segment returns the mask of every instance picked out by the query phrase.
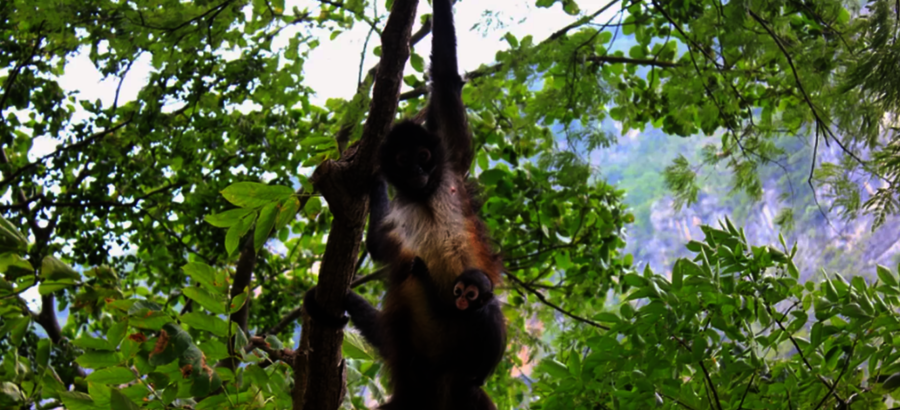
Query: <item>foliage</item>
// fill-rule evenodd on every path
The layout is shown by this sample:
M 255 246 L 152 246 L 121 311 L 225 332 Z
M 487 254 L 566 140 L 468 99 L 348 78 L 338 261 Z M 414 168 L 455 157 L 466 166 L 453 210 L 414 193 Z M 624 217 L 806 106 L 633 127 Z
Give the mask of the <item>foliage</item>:
M 713 183 L 691 166 L 693 145 L 659 135 L 657 150 L 622 173 L 646 178 L 623 186 L 642 203 L 631 212 L 622 205 L 625 191 L 596 178 L 592 153 L 615 146 L 609 122 L 616 121 L 625 132 L 650 126 L 684 137 L 700 133 L 718 137 L 699 157 L 702 163 L 729 167 L 733 187 L 758 200 L 763 164 L 790 153 L 815 162 L 816 183 L 825 183 L 836 210 L 852 217 L 864 211 L 883 218 L 897 211 L 898 148 L 883 120 L 896 120 L 896 77 L 890 77 L 897 25 L 889 1 L 878 0 L 867 10 L 846 9 L 838 0 L 757 3 L 696 0 L 679 2 L 615 1 L 585 11 L 586 2 L 541 0 L 528 3 L 562 10 L 573 19 L 545 39 L 507 34 L 493 64 L 467 73 L 463 94 L 478 148 L 471 174 L 483 188 L 481 213 L 507 263 L 504 311 L 510 323 L 510 351 L 487 387 L 500 408 L 543 408 L 599 400 L 622 407 L 643 405 L 658 393 L 666 407 L 676 398 L 694 408 L 714 407 L 697 367 L 706 366 L 722 404 L 734 406 L 740 386 L 753 385 L 744 405 L 813 405 L 831 382 L 840 398 L 875 403 L 883 377 L 897 372 L 889 315 L 878 304 L 897 308 L 887 276 L 876 286 L 831 280 L 837 300 L 813 285 L 799 288 L 788 273 L 791 252 L 751 246 L 730 227 L 690 246 L 706 259 L 676 263 L 681 282 L 632 273 L 633 255 L 623 254 L 628 224 L 647 219 L 649 205 L 662 195 L 663 177 L 640 172 L 677 161 L 664 179 L 688 204 Z M 0 2 L 0 212 L 0 350 L 0 408 L 205 408 L 289 408 L 296 374 L 288 364 L 298 350 L 300 296 L 315 282 L 334 216 L 309 181 L 309 170 L 358 142 L 376 72 L 361 65 L 354 98 L 315 103 L 303 70 L 312 52 L 358 24 L 378 35 L 391 2 L 315 1 L 291 8 L 283 0 L 89 1 L 12 0 Z M 362 408 L 384 398 L 384 374 L 370 347 L 351 334 L 343 347 L 348 376 L 346 408 Z M 840 315 L 818 319 L 821 343 L 801 342 L 802 328 L 772 326 L 786 314 L 783 299 L 817 307 L 822 295 Z M 117 91 L 110 101 L 63 88 L 69 60 L 84 55 Z M 407 117 L 418 113 L 426 102 L 425 56 L 413 52 L 400 111 Z M 119 96 L 125 79 L 141 63 L 151 68 L 135 99 Z M 380 281 L 369 281 L 355 289 L 375 302 L 384 291 Z M 807 359 L 771 353 L 795 340 Z M 627 297 L 648 299 L 647 305 L 622 304 L 620 317 L 608 308 Z M 816 135 L 802 150 L 779 136 Z M 372 263 L 359 263 L 359 278 L 378 277 Z M 871 358 L 866 376 L 855 373 L 859 358 Z M 381 55 L 380 46 L 365 44 L 360 56 Z M 529 378 L 528 366 L 549 354 L 549 359 Z M 854 302 L 866 317 L 842 313 Z M 809 172 L 795 160 L 786 173 Z M 819 142 L 843 153 L 828 158 Z M 871 333 L 858 331 L 863 324 L 878 324 Z M 875 180 L 874 194 L 859 188 Z M 799 219 L 819 214 L 802 208 Z M 36 291 L 40 304 L 24 299 Z
M 885 409 L 900 398 L 900 349 L 895 336 L 900 323 L 900 287 L 896 273 L 878 265 L 876 282 L 869 284 L 857 275 L 848 280 L 838 273 L 826 275 L 819 284 L 798 282 L 798 270 L 791 259 L 798 248 L 750 245 L 742 232 L 726 220 L 719 229 L 703 226 L 707 239 L 687 244 L 696 257 L 676 261 L 669 278 L 649 271 L 627 274 L 623 280 L 633 289 L 616 312 L 600 313 L 594 318 L 609 325 L 609 331 L 571 329 L 573 343 L 570 348 L 542 360 L 534 389 L 540 398 L 532 409 L 595 408 L 738 409 L 852 408 Z

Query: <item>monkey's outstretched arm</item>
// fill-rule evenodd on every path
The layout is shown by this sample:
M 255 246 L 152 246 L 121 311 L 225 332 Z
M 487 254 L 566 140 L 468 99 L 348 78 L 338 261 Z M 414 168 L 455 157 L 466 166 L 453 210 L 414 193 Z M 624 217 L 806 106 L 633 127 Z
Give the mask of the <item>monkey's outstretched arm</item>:
M 356 293 L 351 291 L 347 296 L 345 303 L 345 307 L 353 322 L 354 327 L 358 329 L 367 342 L 378 350 L 380 354 L 384 355 L 384 338 L 381 321 L 381 313 L 366 300 Z
M 464 83 L 458 72 L 455 31 L 452 12 L 452 0 L 433 0 L 432 56 L 430 69 L 432 84 L 431 96 L 426 124 L 429 131 L 438 133 L 444 141 L 448 150 L 448 158 L 454 173 L 464 177 L 468 172 L 473 159 L 472 138 L 467 121 L 466 112 L 461 97 L 461 91 Z

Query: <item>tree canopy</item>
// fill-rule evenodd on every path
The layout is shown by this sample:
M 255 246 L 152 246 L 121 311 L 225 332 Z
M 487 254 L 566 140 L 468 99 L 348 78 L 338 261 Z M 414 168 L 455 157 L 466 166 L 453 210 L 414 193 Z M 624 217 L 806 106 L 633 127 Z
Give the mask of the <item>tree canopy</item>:
M 304 318 L 299 304 L 305 291 L 317 283 L 331 311 L 349 287 L 376 303 L 384 292 L 383 270 L 367 258 L 362 238 L 375 148 L 395 119 L 417 115 L 427 102 L 427 55 L 415 48 L 430 33 L 429 4 L 414 0 L 368 1 L 202 0 L 78 1 L 10 0 L 0 3 L 0 274 L 0 408 L 265 408 L 324 409 L 373 407 L 387 398 L 385 374 L 376 353 L 351 331 L 321 330 Z M 785 179 L 800 175 L 805 186 L 781 185 L 778 220 L 788 233 L 797 214 L 820 216 L 823 227 L 834 219 L 871 218 L 874 230 L 900 213 L 900 41 L 900 4 L 886 0 L 851 3 L 834 0 L 743 1 L 527 0 L 528 20 L 561 11 L 571 17 L 546 37 L 505 33 L 504 2 L 457 4 L 482 10 L 483 30 L 504 33 L 494 59 L 465 73 L 463 95 L 476 142 L 471 174 L 482 190 L 481 214 L 505 263 L 503 308 L 509 327 L 507 354 L 485 388 L 501 409 L 636 408 L 697 409 L 896 408 L 900 383 L 900 285 L 896 269 L 879 265 L 844 274 L 794 263 L 799 246 L 780 237 L 778 243 L 755 243 L 729 219 L 704 222 L 702 240 L 684 241 L 690 254 L 655 274 L 624 250 L 638 212 L 624 205 L 629 191 L 606 182 L 596 155 L 617 145 L 620 136 L 659 129 L 669 139 L 699 140 L 699 156 L 673 155 L 662 174 L 676 206 L 690 206 L 712 185 L 707 178 L 726 169 L 731 191 L 761 201 L 772 164 Z M 329 50 L 360 55 L 357 78 L 334 78 L 357 89 L 353 98 L 320 101 L 304 70 L 316 50 L 333 46 L 332 40 L 360 26 L 371 36 L 359 50 Z M 86 98 L 60 83 L 78 55 L 87 57 L 115 90 L 113 101 Z M 119 98 L 125 78 L 141 64 L 149 65 L 148 76 L 134 99 Z M 812 211 L 785 199 L 798 191 L 811 197 Z M 642 160 L 656 163 L 667 153 L 655 152 Z M 479 45 L 460 44 L 461 55 Z M 800 270 L 821 272 L 801 279 Z

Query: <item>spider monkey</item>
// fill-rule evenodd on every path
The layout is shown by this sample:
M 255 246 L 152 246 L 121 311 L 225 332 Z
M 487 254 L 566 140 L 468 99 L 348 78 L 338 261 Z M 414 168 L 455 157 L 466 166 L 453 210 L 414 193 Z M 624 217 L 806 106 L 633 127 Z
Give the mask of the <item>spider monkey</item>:
M 473 158 L 472 141 L 461 96 L 463 82 L 458 70 L 451 0 L 434 0 L 431 75 L 431 97 L 426 108 L 425 127 L 408 120 L 394 126 L 379 149 L 378 160 L 383 178 L 377 178 L 370 193 L 371 211 L 366 245 L 373 260 L 392 265 L 381 313 L 356 293 L 350 292 L 345 301 L 345 309 L 361 333 L 383 356 L 390 372 L 393 396 L 384 409 L 496 409 L 489 397 L 480 387 L 502 358 L 506 339 L 505 321 L 492 289 L 500 283 L 501 262 L 489 245 L 485 226 L 475 213 L 478 208 L 471 195 L 473 188 L 465 182 Z M 347 318 L 329 318 L 314 304 L 314 288 L 307 293 L 304 302 L 308 312 L 319 324 L 338 327 L 346 324 Z M 386 181 L 395 187 L 394 202 L 389 201 Z

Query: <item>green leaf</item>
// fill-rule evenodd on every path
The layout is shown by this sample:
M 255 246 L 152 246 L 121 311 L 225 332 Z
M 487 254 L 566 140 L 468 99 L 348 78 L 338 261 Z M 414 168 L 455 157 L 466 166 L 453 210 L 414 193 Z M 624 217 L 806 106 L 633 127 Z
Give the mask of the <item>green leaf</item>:
M 311 219 L 318 215 L 322 211 L 322 207 L 321 200 L 317 197 L 309 197 L 304 206 L 304 211 L 309 218 Z
M 119 353 L 113 352 L 104 351 L 100 352 L 86 352 L 74 360 L 83 367 L 91 369 L 100 369 L 117 365 L 122 361 Z
M 36 362 L 39 367 L 46 367 L 49 363 L 50 357 L 50 353 L 52 346 L 52 342 L 49 338 L 39 339 L 36 355 Z
M 414 70 L 421 73 L 424 72 L 425 65 L 423 57 L 414 52 L 410 54 L 410 63 Z
M 568 369 L 570 374 L 577 379 L 581 377 L 581 357 L 579 353 L 573 350 L 570 354 L 567 364 Z
M 628 273 L 623 277 L 625 284 L 626 282 L 629 286 L 636 287 L 642 287 L 647 285 L 647 280 L 643 277 L 639 275 L 632 273 Z
M 19 388 L 16 384 L 6 381 L 0 383 L 0 405 L 5 405 L 11 408 L 19 408 L 18 406 L 14 406 L 14 404 L 24 401 L 24 396 Z
M 254 233 L 254 248 L 257 250 L 261 248 L 268 238 L 276 222 L 277 208 L 278 202 L 273 202 L 266 205 L 261 209 Z
M 4 273 L 4 278 L 8 281 L 13 281 L 22 276 L 34 276 L 34 269 L 30 263 L 21 256 L 13 253 L 8 253 L 0 255 L 0 272 Z
M 478 177 L 482 184 L 486 186 L 492 186 L 497 185 L 498 182 L 506 176 L 506 172 L 502 170 L 498 169 L 490 169 L 482 172 Z
M 46 280 L 41 283 L 38 288 L 39 294 L 43 296 L 48 295 L 75 285 L 76 281 L 73 279 L 62 279 L 58 280 Z
M 621 323 L 621 318 L 617 315 L 613 313 L 607 312 L 603 312 L 593 316 L 596 321 L 611 323 Z
M 133 401 L 119 390 L 114 387 L 111 391 L 110 404 L 112 410 L 135 410 L 140 409 L 140 406 L 136 405 Z
M 11 252 L 23 252 L 27 251 L 28 242 L 26 237 L 15 227 L 10 222 L 4 218 L 0 216 L 0 253 Z
M 153 312 L 149 311 L 145 314 L 139 314 L 130 317 L 129 324 L 134 327 L 141 329 L 154 330 L 159 330 L 167 323 L 172 322 L 172 317 L 162 312 Z
M 227 312 L 226 307 L 225 309 L 226 299 L 220 295 L 214 295 L 205 289 L 196 287 L 189 287 L 182 290 L 183 294 L 196 302 L 206 309 L 213 313 L 220 314 L 226 314 Z
M 279 350 L 284 348 L 284 344 L 280 341 L 276 335 L 270 335 L 266 336 L 265 341 L 269 344 L 272 349 L 276 349 Z
M 255 212 L 243 218 L 239 223 L 231 227 L 227 232 L 225 242 L 226 250 L 229 255 L 233 254 L 238 247 L 241 238 L 248 232 L 254 221 L 257 215 Z
M 876 268 L 879 279 L 887 285 L 895 287 L 899 286 L 897 280 L 889 269 L 881 265 L 877 265 Z
M 228 313 L 232 314 L 240 310 L 244 305 L 248 297 L 248 291 L 246 287 L 244 290 L 233 298 L 232 299 L 230 304 Z
M 244 208 L 255 208 L 263 206 L 271 202 L 281 200 L 294 194 L 294 190 L 289 187 L 277 185 L 270 185 L 253 182 L 239 182 L 226 187 L 221 193 L 224 198 L 235 205 Z
M 201 343 L 199 347 L 204 354 L 208 361 L 213 362 L 221 360 L 229 357 L 227 346 L 219 340 L 212 339 L 205 342 Z
M 89 395 L 79 392 L 60 391 L 59 396 L 64 405 L 66 410 L 96 410 L 95 404 Z
M 18 317 L 20 318 L 7 319 L 0 330 L 0 339 L 8 335 L 10 343 L 12 347 L 18 347 L 21 343 L 26 332 L 31 322 L 30 317 Z
M 205 216 L 203 220 L 214 226 L 223 228 L 230 227 L 238 223 L 246 216 L 255 210 L 252 208 L 239 208 L 233 209 L 218 214 Z
M 348 358 L 366 360 L 373 360 L 373 357 L 368 352 L 361 340 L 354 333 L 346 332 L 343 339 L 342 348 L 343 355 Z
M 548 359 L 541 360 L 541 367 L 550 375 L 556 378 L 565 378 L 570 376 L 568 368 L 563 364 L 553 359 Z
M 882 386 L 885 390 L 890 391 L 897 389 L 900 385 L 900 372 L 891 375 L 883 382 Z
M 683 285 L 684 271 L 684 259 L 678 259 L 675 264 L 672 271 L 672 288 L 676 290 L 680 290 Z
M 512 33 L 508 32 L 503 37 L 507 42 L 511 48 L 517 48 L 519 44 L 517 39 L 516 38 Z
M 76 280 L 80 279 L 80 275 L 70 267 L 55 257 L 49 255 L 44 257 L 42 261 L 41 274 L 42 278 L 51 280 L 72 279 Z
M 95 405 L 101 408 L 109 408 L 110 404 L 110 399 L 111 391 L 110 387 L 102 383 L 88 381 L 88 392 L 92 399 Z
M 184 353 L 192 349 L 196 349 L 189 334 L 182 329 L 176 323 L 167 323 L 161 330 L 160 335 L 155 344 L 153 350 L 149 356 L 149 361 L 152 366 L 161 366 L 170 363 L 176 359 L 180 358 Z
M 191 279 L 207 289 L 214 292 L 223 294 L 227 293 L 228 285 L 225 279 L 225 273 L 214 268 L 204 263 L 198 262 L 190 262 L 182 268 L 186 275 L 188 275 Z
M 210 315 L 197 311 L 193 311 L 181 316 L 182 323 L 186 324 L 196 329 L 207 331 L 219 337 L 226 337 L 228 334 L 228 326 L 226 321 L 214 315 Z
M 84 349 L 90 349 L 112 351 L 114 350 L 114 346 L 113 346 L 106 340 L 96 338 L 92 336 L 86 332 L 85 332 L 76 339 L 72 341 L 74 345 Z
M 848 317 L 861 319 L 870 317 L 858 304 L 854 303 L 850 303 L 842 307 L 841 313 Z
M 284 227 L 295 218 L 300 206 L 300 202 L 298 198 L 294 196 L 292 196 L 280 202 L 278 206 L 278 211 L 275 224 L 273 230 L 277 231 Z
M 111 367 L 102 369 L 93 372 L 86 377 L 86 380 L 104 384 L 123 384 L 131 382 L 135 380 L 135 375 L 131 370 L 121 367 Z

